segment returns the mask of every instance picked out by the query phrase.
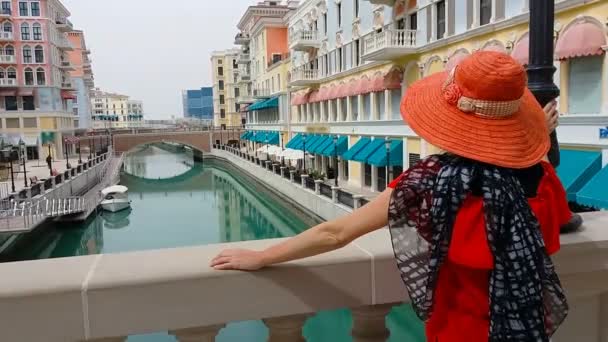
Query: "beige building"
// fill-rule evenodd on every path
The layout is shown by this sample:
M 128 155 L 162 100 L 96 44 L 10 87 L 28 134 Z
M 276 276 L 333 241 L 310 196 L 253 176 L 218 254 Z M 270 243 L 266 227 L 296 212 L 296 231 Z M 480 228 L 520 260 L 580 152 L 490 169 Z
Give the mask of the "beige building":
M 128 128 L 141 126 L 143 122 L 143 105 L 141 101 L 130 100 L 129 96 L 110 92 L 106 92 L 97 88 L 92 92 L 91 103 L 93 110 L 93 129 L 120 128 Z
M 240 95 L 241 90 L 237 81 L 238 63 L 237 59 L 241 49 L 228 49 L 230 50 L 218 51 L 213 52 L 211 57 L 213 88 L 214 122 L 214 126 L 223 128 L 242 126 L 244 122 L 236 100 Z

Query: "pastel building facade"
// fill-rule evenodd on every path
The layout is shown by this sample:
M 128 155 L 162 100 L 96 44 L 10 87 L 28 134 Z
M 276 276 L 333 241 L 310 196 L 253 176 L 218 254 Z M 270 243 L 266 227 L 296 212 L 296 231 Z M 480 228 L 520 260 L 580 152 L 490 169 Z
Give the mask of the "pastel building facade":
M 24 1 L 0 1 L 0 110 L 1 114 L 0 129 L 4 141 L 13 144 L 21 143 L 26 145 L 28 159 L 44 159 L 49 152 L 48 145 L 53 156 L 63 154 L 62 147 L 63 135 L 73 135 L 79 119 L 72 112 L 73 85 L 70 77 L 71 66 L 67 54 L 74 49 L 65 35 L 74 28 L 68 19 L 70 12 L 57 0 L 33 0 Z
M 92 122 L 91 93 L 94 88 L 94 78 L 91 61 L 89 57 L 91 52 L 87 47 L 85 39 L 84 32 L 80 30 L 75 30 L 67 33 L 67 37 L 70 43 L 73 47 L 73 50 L 68 52 L 68 59 L 61 63 L 72 68 L 70 74 L 72 86 L 75 90 L 72 94 L 72 107 L 73 113 L 77 120 L 76 126 L 81 129 L 87 129 L 92 128 Z
M 524 65 L 528 63 L 528 1 L 522 0 L 305 0 L 289 18 L 289 43 L 292 68 L 289 83 L 290 99 L 289 146 L 304 150 L 302 137 L 309 139 L 306 149 L 311 156 L 306 166 L 326 173 L 337 174 L 342 186 L 380 192 L 389 180 L 413 163 L 437 151 L 435 147 L 422 140 L 401 119 L 398 103 L 411 85 L 420 78 L 455 67 L 466 56 L 477 50 L 495 50 L 510 54 Z M 558 134 L 562 148 L 562 166 L 558 169 L 571 198 L 600 184 L 608 184 L 608 77 L 606 22 L 608 15 L 608 1 L 556 0 L 555 5 L 555 81 L 562 91 L 559 100 L 562 116 Z M 332 146 L 333 136 L 338 146 Z
M 131 100 L 129 96 L 110 92 L 103 91 L 96 87 L 92 92 L 91 103 L 93 110 L 93 129 L 123 129 L 142 127 L 144 123 L 143 102 Z
M 226 128 L 231 127 L 241 127 L 244 122 L 244 114 L 241 113 L 237 99 L 240 95 L 241 86 L 239 85 L 237 72 L 239 67 L 238 62 L 238 58 L 241 50 L 237 48 L 226 50 L 213 52 L 211 58 L 212 72 L 213 92 L 214 126 Z
M 278 132 L 265 142 L 283 146 L 287 141 L 288 135 L 289 109 L 289 94 L 288 90 L 289 74 L 291 67 L 291 60 L 288 43 L 288 21 L 298 6 L 298 1 L 264 1 L 248 8 L 237 26 L 239 32 L 235 38 L 235 44 L 241 45 L 239 77 L 241 88 L 242 96 L 239 100 L 242 112 L 246 113 L 246 127 L 254 130 Z

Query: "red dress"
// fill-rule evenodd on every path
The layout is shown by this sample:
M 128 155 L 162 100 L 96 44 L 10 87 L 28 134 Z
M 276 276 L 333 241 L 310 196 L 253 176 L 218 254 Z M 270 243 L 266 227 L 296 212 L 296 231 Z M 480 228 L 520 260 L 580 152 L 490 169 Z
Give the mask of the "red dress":
M 457 215 L 453 230 L 452 237 L 447 259 L 440 269 L 434 299 L 432 316 L 426 324 L 427 342 L 487 342 L 489 333 L 489 281 L 490 271 L 493 267 L 493 257 L 487 242 L 482 198 L 469 195 Z M 571 216 L 566 197 L 566 193 L 552 166 L 543 161 L 544 174 L 539 184 L 537 196 L 527 199 L 540 224 L 548 255 L 556 253 L 560 249 L 559 232 L 560 226 L 568 222 Z M 388 186 L 392 188 L 397 187 L 400 177 Z

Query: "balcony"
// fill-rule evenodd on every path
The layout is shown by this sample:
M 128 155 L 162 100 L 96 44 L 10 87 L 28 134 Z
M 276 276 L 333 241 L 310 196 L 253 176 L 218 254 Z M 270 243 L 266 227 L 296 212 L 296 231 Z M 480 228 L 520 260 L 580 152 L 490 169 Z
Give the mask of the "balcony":
M 298 51 L 307 51 L 311 49 L 316 49 L 320 48 L 321 44 L 318 34 L 316 30 L 302 30 L 294 33 L 290 36 L 290 49 Z
M 242 94 L 236 98 L 236 103 L 239 104 L 250 104 L 255 102 L 256 100 L 254 97 L 248 94 Z
M 402 30 L 388 29 L 379 33 L 375 32 L 368 35 L 364 38 L 364 46 L 362 58 L 367 61 L 384 61 L 393 60 L 404 56 L 416 52 L 416 42 L 417 30 Z
M 57 28 L 60 32 L 69 32 L 73 31 L 73 24 L 67 19 L 59 19 L 61 20 L 56 20 L 56 24 Z
M 238 79 L 238 83 L 247 83 L 251 82 L 251 76 L 249 73 L 245 73 L 241 71 L 239 74 Z
M 243 52 L 239 54 L 237 61 L 240 64 L 248 64 L 251 62 L 251 58 L 249 54 L 249 52 Z
M 74 88 L 72 83 L 70 82 L 62 82 L 61 84 L 61 88 L 65 90 L 75 90 L 75 88 Z
M 253 89 L 253 97 L 259 99 L 269 98 L 271 95 L 270 89 L 266 88 L 255 88 L 257 89 Z
M 0 41 L 15 41 L 14 36 L 12 32 L 0 32 Z
M 17 85 L 17 79 L 13 78 L 0 78 L 0 87 L 16 87 Z
M 0 9 L 0 18 L 10 18 L 12 14 L 12 13 L 11 9 L 7 9 L 4 8 Z
M 64 37 L 59 37 L 59 39 L 57 43 L 57 47 L 61 50 L 68 51 L 73 51 L 74 49 L 70 42 Z
M 384 5 L 392 7 L 395 4 L 396 0 L 364 0 L 367 1 L 374 5 Z
M 74 71 L 75 69 L 73 65 L 68 61 L 62 61 L 59 66 L 62 70 L 69 71 Z
M 0 64 L 16 64 L 16 57 L 13 55 L 0 55 Z
M 291 74 L 291 78 L 290 85 L 295 86 L 309 86 L 314 85 L 319 83 L 319 70 L 317 69 L 303 68 L 302 67 L 292 70 Z
M 244 33 L 238 33 L 235 37 L 234 45 L 247 45 L 249 44 L 251 39 L 249 35 Z

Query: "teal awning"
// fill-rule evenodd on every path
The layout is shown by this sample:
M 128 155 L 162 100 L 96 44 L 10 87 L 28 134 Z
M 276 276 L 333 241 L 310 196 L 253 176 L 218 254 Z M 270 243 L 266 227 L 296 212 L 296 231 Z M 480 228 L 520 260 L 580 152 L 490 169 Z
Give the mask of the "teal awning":
M 577 196 L 576 195 L 591 179 L 595 175 L 601 170 L 602 157 L 600 152 L 568 150 L 561 150 L 560 155 L 561 161 L 560 165 L 557 169 L 557 173 L 568 194 L 568 200 L 572 201 L 576 201 Z
M 247 131 L 243 133 L 240 138 L 242 140 L 248 140 L 251 133 L 250 131 Z
M 606 166 L 595 175 L 576 195 L 576 202 L 580 204 L 593 207 L 599 209 L 608 209 L 608 166 Z
M 315 144 L 320 137 L 321 136 L 313 135 L 306 135 L 306 136 L 302 138 L 302 145 L 301 143 L 298 147 L 299 150 L 303 150 L 306 152 L 310 152 L 311 147 Z
M 300 142 L 302 137 L 301 134 L 298 133 L 287 143 L 285 147 L 290 149 L 294 149 L 298 142 Z
M 278 132 L 268 132 L 263 142 L 263 143 L 273 145 L 279 145 L 280 143 L 280 137 Z
M 251 134 L 250 139 L 251 141 L 256 142 L 262 142 L 265 138 L 265 133 L 261 131 L 253 131 Z
M 368 159 L 379 149 L 383 147 L 385 143 L 385 139 L 377 139 L 379 138 L 372 140 L 369 144 L 359 151 L 353 158 L 353 160 L 358 161 L 364 163 L 368 163 Z
M 279 103 L 279 98 L 278 96 L 268 99 L 259 101 L 254 103 L 248 107 L 248 111 L 254 111 L 267 109 L 272 108 L 277 108 Z
M 322 143 L 318 144 L 315 148 L 314 153 L 318 155 L 323 155 L 323 151 L 329 146 L 334 144 L 333 143 L 334 136 L 326 136 Z
M 389 161 L 390 166 L 403 166 L 403 140 L 390 140 Z M 368 158 L 367 163 L 374 166 L 379 167 L 387 167 L 387 153 L 386 148 L 379 148 Z
M 332 143 L 326 146 L 326 147 L 320 154 L 324 156 L 331 157 L 335 156 L 337 154 L 338 156 L 342 156 L 348 149 L 348 139 L 346 136 L 342 136 L 338 138 L 338 140 L 336 146 L 334 146 L 333 139 L 333 137 L 331 142 Z M 337 147 L 337 152 L 336 150 Z
M 346 152 L 343 154 L 342 158 L 345 160 L 353 160 L 354 156 L 365 147 L 369 144 L 371 143 L 371 139 L 366 137 L 361 137 L 357 142 L 357 143 Z
M 321 135 L 309 149 L 310 153 L 317 154 L 319 154 L 320 150 L 321 147 L 325 145 L 325 143 L 329 140 L 331 140 L 329 136 Z

